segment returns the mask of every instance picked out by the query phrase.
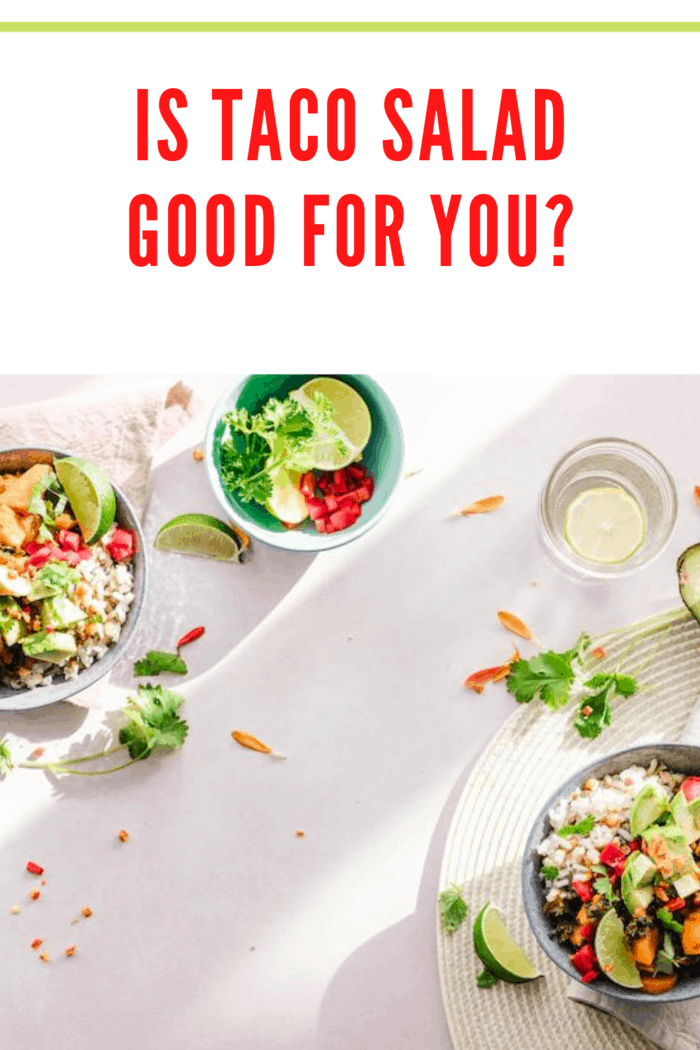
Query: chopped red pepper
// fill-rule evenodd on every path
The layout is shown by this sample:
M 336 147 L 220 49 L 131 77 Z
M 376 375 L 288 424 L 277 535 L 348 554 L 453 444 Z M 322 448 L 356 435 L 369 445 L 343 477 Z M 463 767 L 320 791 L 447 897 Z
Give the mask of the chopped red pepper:
M 686 900 L 680 897 L 677 897 L 667 902 L 664 906 L 668 911 L 672 912 L 680 910 L 686 906 Z
M 593 938 L 595 926 L 591 923 L 583 925 L 579 928 L 579 934 L 584 941 L 591 941 Z
M 597 961 L 594 950 L 591 944 L 586 944 L 570 957 L 570 959 L 573 965 L 582 976 L 597 968 Z
M 31 860 L 27 862 L 26 869 L 29 873 L 37 875 L 42 875 L 44 872 L 44 868 L 35 862 Z
M 573 889 L 584 903 L 589 902 L 593 899 L 594 894 L 592 884 L 590 881 L 572 881 L 572 887 Z
M 201 637 L 205 632 L 205 626 L 200 626 L 191 630 L 181 637 L 177 644 L 176 648 L 179 649 L 184 646 L 191 643 Z
M 599 976 L 599 971 L 595 970 L 591 970 L 583 975 L 581 979 L 583 983 L 589 983 L 594 980 Z

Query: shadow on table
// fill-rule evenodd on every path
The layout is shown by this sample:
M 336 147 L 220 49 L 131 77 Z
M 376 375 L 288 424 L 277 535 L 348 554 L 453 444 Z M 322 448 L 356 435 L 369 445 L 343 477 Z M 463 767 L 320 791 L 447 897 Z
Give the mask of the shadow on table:
M 132 665 L 150 649 L 173 651 L 177 640 L 194 626 L 205 625 L 206 632 L 202 640 L 182 651 L 189 668 L 188 676 L 163 675 L 159 680 L 172 689 L 191 683 L 226 657 L 283 599 L 315 560 L 315 555 L 286 552 L 255 541 L 241 563 L 225 563 L 198 557 L 153 550 L 153 542 L 160 527 L 178 514 L 191 512 L 206 513 L 221 519 L 224 515 L 208 484 L 203 463 L 193 460 L 194 446 L 153 470 L 151 496 L 145 517 L 144 530 L 150 570 L 148 593 L 137 630 L 110 677 L 76 697 L 76 704 L 64 702 L 40 710 L 0 713 L 0 738 L 9 731 L 31 744 L 64 737 L 77 731 L 84 722 L 87 707 L 118 708 L 134 683 Z

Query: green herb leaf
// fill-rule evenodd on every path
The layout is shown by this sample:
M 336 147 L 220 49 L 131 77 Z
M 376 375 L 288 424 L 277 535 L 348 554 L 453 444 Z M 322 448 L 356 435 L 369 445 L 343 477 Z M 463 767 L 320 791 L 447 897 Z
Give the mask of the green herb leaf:
M 541 869 L 541 873 L 547 880 L 551 881 L 555 879 L 559 874 L 559 870 L 556 866 L 552 865 L 544 865 Z
M 499 978 L 488 970 L 484 970 L 477 975 L 476 982 L 479 988 L 491 988 L 498 982 Z
M 577 715 L 574 725 L 580 735 L 585 738 L 596 739 L 612 722 L 612 711 L 610 703 L 611 683 L 609 682 L 598 692 L 584 697 L 579 704 Z
M 13 770 L 14 764 L 9 746 L 6 740 L 0 741 L 0 779 Z
M 466 918 L 468 913 L 468 906 L 462 895 L 462 886 L 453 884 L 439 894 L 439 904 L 442 926 L 447 932 L 455 932 Z
M 155 676 L 165 672 L 180 674 L 186 674 L 188 670 L 187 665 L 180 655 L 166 652 L 151 650 L 140 660 L 134 664 L 134 677 L 149 676 Z
M 580 660 L 582 656 L 588 649 L 592 642 L 591 636 L 587 632 L 582 632 L 574 645 L 575 646 L 561 655 L 569 664 L 575 659 Z
M 675 920 L 674 920 L 671 912 L 665 908 L 660 908 L 657 913 L 657 917 L 666 928 L 680 934 L 683 934 L 683 925 Z
M 528 660 L 519 660 L 514 663 L 506 680 L 508 689 L 519 703 L 529 702 L 538 694 L 546 705 L 554 710 L 564 707 L 570 698 L 571 685 L 574 679 L 574 672 L 564 656 L 548 650 Z
M 661 972 L 667 975 L 672 974 L 677 965 L 676 960 L 675 951 L 670 933 L 666 931 L 664 935 L 663 947 L 659 951 L 656 957 L 655 964 L 655 972 Z
M 47 586 L 56 588 L 62 591 L 67 591 L 82 579 L 81 575 L 76 569 L 72 568 L 65 563 L 56 561 L 51 561 L 42 566 L 35 575 L 34 580 L 39 582 Z
M 610 903 L 614 903 L 620 899 L 616 893 L 610 879 L 607 876 L 594 881 L 594 888 L 596 892 L 604 895 Z
M 188 732 L 188 724 L 177 713 L 184 699 L 180 695 L 159 685 L 140 685 L 137 697 L 130 697 L 122 710 L 127 716 L 128 724 L 120 730 L 119 741 L 128 748 L 131 759 L 145 759 L 158 747 L 173 749 L 181 747 L 185 740 Z
M 591 870 L 595 872 L 599 873 L 607 877 L 608 870 L 605 865 L 601 864 L 591 864 Z
M 588 835 L 595 825 L 595 817 L 591 814 L 580 821 L 572 825 L 568 825 L 558 830 L 557 834 L 561 837 L 567 838 L 574 835 Z

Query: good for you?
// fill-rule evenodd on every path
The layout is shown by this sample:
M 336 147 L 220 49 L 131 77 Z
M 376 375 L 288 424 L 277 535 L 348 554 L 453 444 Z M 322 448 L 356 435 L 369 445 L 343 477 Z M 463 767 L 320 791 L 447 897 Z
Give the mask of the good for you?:
M 384 157 L 393 162 L 442 160 L 455 161 L 455 143 L 459 160 L 470 162 L 513 160 L 553 161 L 561 155 L 564 145 L 564 105 L 560 93 L 550 89 L 534 89 L 532 145 L 526 148 L 517 89 L 503 89 L 490 142 L 474 143 L 474 89 L 462 89 L 459 126 L 451 126 L 443 89 L 430 89 L 415 139 L 411 131 L 413 100 L 409 91 L 397 87 L 387 93 L 383 101 L 389 136 L 380 142 Z M 153 194 L 135 194 L 129 205 L 129 260 L 139 268 L 159 265 L 159 235 L 166 240 L 168 262 L 179 267 L 191 266 L 203 244 L 206 260 L 215 267 L 229 266 L 236 257 L 236 244 L 242 232 L 244 266 L 264 266 L 273 259 L 275 247 L 275 208 L 269 196 L 247 193 L 237 206 L 229 194 L 215 192 L 199 210 L 192 196 L 182 192 L 170 198 L 163 217 Z M 236 104 L 243 100 L 243 88 L 214 88 L 211 102 L 220 108 L 220 161 L 304 163 L 324 155 L 341 164 L 356 156 L 357 107 L 352 91 L 341 87 L 330 92 L 322 105 L 312 89 L 296 89 L 288 99 L 288 139 L 282 145 L 272 90 L 258 88 L 250 127 L 242 134 Z M 304 194 L 300 205 L 303 224 L 302 265 L 315 267 L 317 242 L 331 226 L 337 259 L 343 266 L 354 267 L 365 261 L 378 266 L 405 266 L 401 234 L 405 216 L 403 201 L 391 193 L 376 194 L 367 204 L 358 194 L 346 193 L 331 205 L 330 194 Z M 437 230 L 436 255 L 441 266 L 452 266 L 452 237 L 460 212 L 467 229 L 470 261 L 481 268 L 491 266 L 499 256 L 499 231 L 504 234 L 507 260 L 519 267 L 530 266 L 537 258 L 538 196 L 510 194 L 500 208 L 492 194 L 480 193 L 462 206 L 462 194 L 429 195 Z M 146 88 L 137 90 L 137 161 L 179 162 L 187 155 L 188 144 L 185 115 L 175 112 L 189 107 L 185 93 L 176 87 L 161 92 L 155 105 Z M 546 199 L 554 248 L 553 265 L 563 266 L 564 229 L 574 207 L 568 195 L 557 194 Z M 153 133 L 153 124 L 169 133 L 166 139 Z

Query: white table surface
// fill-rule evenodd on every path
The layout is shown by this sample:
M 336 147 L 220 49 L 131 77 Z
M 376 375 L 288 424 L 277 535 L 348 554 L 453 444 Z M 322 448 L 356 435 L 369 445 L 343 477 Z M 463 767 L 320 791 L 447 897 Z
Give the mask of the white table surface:
M 152 554 L 154 585 L 131 657 L 150 647 L 169 647 L 183 630 L 203 622 L 208 634 L 187 652 L 192 672 L 182 685 L 191 735 L 181 752 L 150 759 L 112 777 L 52 779 L 36 772 L 17 771 L 0 786 L 1 1047 L 61 1050 L 275 1050 L 450 1050 L 435 964 L 435 903 L 441 857 L 453 807 L 475 759 L 515 705 L 503 687 L 492 687 L 480 697 L 461 688 L 465 674 L 509 655 L 512 641 L 496 621 L 495 610 L 506 607 L 526 620 L 546 644 L 565 645 L 582 629 L 602 630 L 678 603 L 674 559 L 700 532 L 691 490 L 700 477 L 697 450 L 698 377 L 587 377 L 558 382 L 548 377 L 380 377 L 402 414 L 407 434 L 407 469 L 426 469 L 404 483 L 389 515 L 360 542 L 316 558 L 287 555 L 258 546 L 247 565 L 225 567 L 175 555 Z M 535 496 L 558 455 L 585 438 L 610 434 L 638 440 L 653 449 L 670 468 L 679 488 L 679 520 L 672 542 L 657 562 L 636 576 L 610 584 L 580 584 L 560 575 L 537 544 Z M 191 451 L 204 432 L 201 416 L 162 451 L 154 472 L 146 533 L 180 511 L 218 511 Z M 36 713 L 0 714 L 0 729 L 24 755 L 41 742 L 52 753 L 99 731 L 102 715 L 66 704 Z M 3 377 L 0 407 L 60 393 L 90 377 Z M 494 515 L 456 520 L 447 517 L 459 505 L 500 491 L 508 502 Z M 229 735 L 235 727 L 253 733 L 289 756 L 283 763 L 237 747 Z M 28 859 L 44 864 L 48 883 L 41 901 L 29 903 Z M 205 404 L 212 404 L 224 377 L 191 377 Z M 43 967 L 28 943 L 42 936 L 53 962 Z M 125 658 L 113 680 L 128 689 L 130 660 Z M 94 909 L 93 919 L 68 924 L 85 903 Z M 76 957 L 63 958 L 64 946 L 77 942 Z M 126 845 L 115 838 L 122 826 L 132 834 Z

